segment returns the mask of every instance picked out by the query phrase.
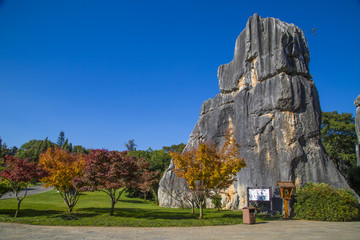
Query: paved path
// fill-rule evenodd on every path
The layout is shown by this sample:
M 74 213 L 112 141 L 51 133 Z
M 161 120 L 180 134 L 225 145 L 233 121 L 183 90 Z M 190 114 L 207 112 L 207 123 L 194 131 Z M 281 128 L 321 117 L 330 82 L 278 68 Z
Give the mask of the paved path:
M 52 187 L 46 188 L 41 185 L 37 185 L 29 187 L 28 188 L 27 196 L 36 194 L 52 190 L 53 189 Z M 9 192 L 9 193 L 3 195 L 0 199 L 0 200 L 4 199 L 15 198 L 15 194 L 13 192 Z M 22 190 L 19 194 L 19 196 L 23 196 L 25 192 L 25 190 Z M 1 240 L 1 236 L 0 238 Z
M 331 222 L 321 222 L 297 220 L 291 220 L 287 221 L 274 221 L 252 225 L 212 226 L 214 227 L 191 227 L 183 228 L 179 227 L 165 228 L 140 228 L 118 227 L 86 227 L 42 226 L 7 223 L 0 223 L 0 240 L 31 239 L 47 240 L 64 239 L 79 239 L 94 240 L 117 239 L 139 239 L 156 240 L 173 239 L 177 240 L 184 239 L 199 239 L 203 240 L 218 239 L 235 239 L 239 240 L 246 239 L 267 239 L 271 240 L 280 239 L 302 239 L 324 239 L 328 240 L 351 239 L 360 239 L 360 222 L 337 223 Z

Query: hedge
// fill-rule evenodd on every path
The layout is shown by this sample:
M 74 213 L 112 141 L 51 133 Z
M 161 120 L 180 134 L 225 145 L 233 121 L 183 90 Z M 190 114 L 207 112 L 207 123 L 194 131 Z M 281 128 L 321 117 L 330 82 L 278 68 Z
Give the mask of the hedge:
M 359 204 L 355 196 L 351 192 L 350 190 L 342 189 L 333 189 L 330 185 L 323 183 L 307 183 L 304 187 L 297 190 L 295 196 L 294 210 L 296 217 L 309 220 L 332 221 L 351 221 L 359 219 Z

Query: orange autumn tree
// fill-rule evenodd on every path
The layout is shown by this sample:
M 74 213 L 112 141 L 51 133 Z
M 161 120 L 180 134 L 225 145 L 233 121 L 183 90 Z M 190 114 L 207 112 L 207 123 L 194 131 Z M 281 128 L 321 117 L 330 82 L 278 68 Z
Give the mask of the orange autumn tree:
M 74 178 L 81 177 L 85 162 L 83 154 L 73 154 L 68 152 L 63 149 L 59 148 L 51 149 L 53 148 L 48 148 L 46 152 L 40 155 L 39 161 L 39 165 L 47 172 L 47 176 L 40 180 L 45 183 L 45 186 L 51 186 L 56 188 L 59 192 L 64 201 L 68 207 L 68 210 L 70 213 L 78 201 L 80 195 L 79 191 L 74 188 L 73 182 Z
M 199 207 L 200 211 L 199 219 L 203 219 L 203 208 L 205 205 L 206 198 L 210 196 L 212 192 L 218 192 L 218 190 L 228 188 L 234 180 L 234 175 L 246 166 L 244 159 L 239 157 L 240 152 L 233 137 L 226 137 L 225 144 L 221 149 L 217 149 L 214 144 L 204 143 L 200 143 L 198 148 L 187 151 L 180 154 L 175 152 L 171 152 L 170 155 L 172 157 L 175 167 L 174 172 L 177 176 L 185 179 L 194 198 L 196 203 Z

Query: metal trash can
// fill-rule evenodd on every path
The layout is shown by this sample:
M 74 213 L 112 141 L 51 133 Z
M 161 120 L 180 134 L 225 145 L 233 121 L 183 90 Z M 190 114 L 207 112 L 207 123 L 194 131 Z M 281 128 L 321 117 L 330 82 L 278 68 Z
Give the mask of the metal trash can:
M 254 224 L 256 223 L 255 214 L 255 207 L 246 207 L 244 208 L 243 209 L 243 224 Z

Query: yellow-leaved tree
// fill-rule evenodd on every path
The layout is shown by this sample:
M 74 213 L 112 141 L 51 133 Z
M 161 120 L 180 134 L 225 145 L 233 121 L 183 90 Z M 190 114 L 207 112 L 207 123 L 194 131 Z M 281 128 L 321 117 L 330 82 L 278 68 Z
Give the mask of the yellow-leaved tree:
M 205 205 L 206 198 L 209 197 L 212 192 L 218 192 L 219 190 L 228 188 L 234 180 L 234 175 L 246 166 L 244 159 L 239 157 L 240 152 L 233 137 L 227 135 L 226 137 L 224 146 L 220 149 L 216 148 L 215 144 L 205 143 L 200 143 L 198 148 L 189 150 L 182 153 L 170 152 L 170 156 L 172 157 L 174 165 L 175 165 L 174 172 L 177 176 L 185 179 L 193 196 L 196 203 L 199 207 L 200 211 L 199 219 L 203 219 L 203 208 Z
M 55 187 L 58 191 L 68 207 L 68 210 L 70 213 L 78 201 L 80 195 L 78 190 L 74 187 L 73 180 L 82 176 L 82 172 L 84 167 L 85 161 L 83 154 L 73 154 L 68 152 L 63 149 L 59 148 L 51 149 L 53 148 L 48 148 L 46 152 L 40 155 L 39 164 L 47 173 L 46 177 L 42 178 L 41 181 L 45 183 L 45 186 Z

